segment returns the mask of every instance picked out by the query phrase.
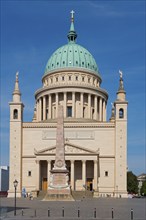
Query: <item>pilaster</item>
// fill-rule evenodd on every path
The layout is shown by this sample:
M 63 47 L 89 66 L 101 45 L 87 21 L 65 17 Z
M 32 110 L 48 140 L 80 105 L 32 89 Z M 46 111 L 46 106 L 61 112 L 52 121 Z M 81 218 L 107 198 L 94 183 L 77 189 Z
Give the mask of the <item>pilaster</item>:
M 38 190 L 39 192 L 40 188 L 40 160 L 36 160 L 36 190 Z

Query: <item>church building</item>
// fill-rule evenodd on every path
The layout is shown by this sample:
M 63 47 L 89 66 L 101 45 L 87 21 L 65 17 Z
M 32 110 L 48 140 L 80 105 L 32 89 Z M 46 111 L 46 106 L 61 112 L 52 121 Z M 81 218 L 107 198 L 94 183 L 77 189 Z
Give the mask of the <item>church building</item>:
M 117 96 L 115 101 L 113 101 L 110 120 L 107 120 L 106 114 L 107 108 L 108 94 L 106 90 L 101 87 L 102 78 L 95 60 L 91 53 L 87 49 L 76 43 L 77 34 L 74 27 L 74 13 L 71 11 L 71 25 L 67 37 L 69 42 L 57 49 L 51 56 L 47 62 L 42 80 L 42 87 L 35 92 L 35 103 L 34 113 L 32 121 L 28 122 L 23 122 L 24 106 L 19 87 L 18 73 L 16 74 L 15 87 L 12 96 L 12 101 L 9 103 L 10 107 L 10 172 L 8 197 L 14 197 L 14 187 L 13 183 L 15 179 L 18 181 L 17 194 L 20 198 L 23 187 L 28 193 L 31 192 L 36 196 L 41 191 L 47 191 L 50 179 L 50 171 L 52 168 L 55 160 L 56 142 L 56 134 L 58 111 L 58 105 L 63 105 L 64 123 L 65 162 L 69 173 L 69 183 L 72 191 L 84 191 L 86 190 L 93 191 L 95 197 L 104 197 L 108 196 L 115 197 L 127 197 L 127 106 L 126 93 L 124 89 L 122 71 L 116 83 L 120 85 L 115 92 Z

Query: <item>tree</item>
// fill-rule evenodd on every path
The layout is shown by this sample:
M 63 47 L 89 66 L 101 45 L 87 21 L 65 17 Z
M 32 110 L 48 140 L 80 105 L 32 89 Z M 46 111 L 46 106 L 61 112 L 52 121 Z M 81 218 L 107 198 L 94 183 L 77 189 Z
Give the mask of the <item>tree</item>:
M 140 190 L 141 195 L 142 195 L 146 196 L 146 179 L 142 184 L 142 186 Z
M 128 193 L 137 194 L 138 192 L 138 183 L 137 176 L 132 173 L 132 171 L 128 171 L 130 172 L 127 172 L 127 189 Z

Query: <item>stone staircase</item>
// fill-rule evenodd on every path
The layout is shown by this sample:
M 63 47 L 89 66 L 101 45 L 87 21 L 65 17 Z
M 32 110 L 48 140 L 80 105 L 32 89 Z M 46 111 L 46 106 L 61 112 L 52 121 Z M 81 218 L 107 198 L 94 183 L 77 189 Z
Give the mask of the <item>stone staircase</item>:
M 93 192 L 92 192 L 88 190 L 84 191 L 72 191 L 72 195 L 74 199 L 74 200 L 78 200 L 89 199 L 93 198 Z
M 39 192 L 37 199 L 39 200 L 43 200 L 47 193 L 47 191 L 42 191 L 44 190 L 40 191 Z
M 72 193 L 71 193 L 74 200 L 80 200 L 89 199 L 93 198 L 93 192 L 92 192 L 88 190 L 84 191 L 72 191 Z M 37 198 L 38 200 L 42 200 L 46 197 L 47 191 L 40 191 Z

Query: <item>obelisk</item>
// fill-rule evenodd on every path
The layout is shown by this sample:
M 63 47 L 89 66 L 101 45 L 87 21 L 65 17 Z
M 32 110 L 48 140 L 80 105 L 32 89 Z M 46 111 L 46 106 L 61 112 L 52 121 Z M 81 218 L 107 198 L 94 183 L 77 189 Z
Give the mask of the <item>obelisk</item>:
M 68 171 L 66 167 L 65 160 L 65 154 L 64 135 L 64 130 L 63 111 L 63 106 L 59 105 L 58 108 L 57 130 L 56 133 L 56 149 L 55 162 L 53 168 L 50 172 L 50 183 L 48 187 L 48 197 L 52 199 L 56 199 L 56 200 L 60 199 L 64 200 L 65 199 L 70 199 L 71 197 L 70 187 L 68 181 L 69 180 Z
M 58 108 L 58 116 L 57 123 L 56 140 L 56 153 L 54 166 L 53 170 L 66 170 L 65 158 L 65 154 L 64 137 L 64 132 L 63 115 L 63 106 L 59 105 Z

